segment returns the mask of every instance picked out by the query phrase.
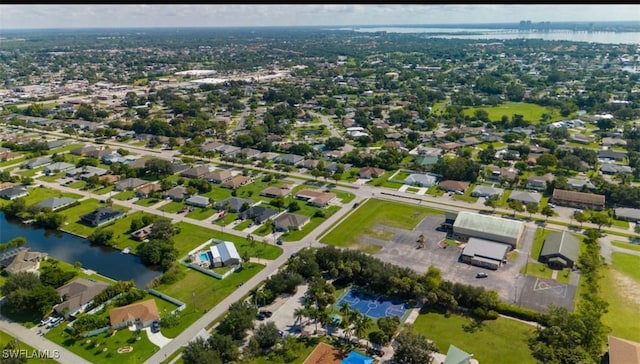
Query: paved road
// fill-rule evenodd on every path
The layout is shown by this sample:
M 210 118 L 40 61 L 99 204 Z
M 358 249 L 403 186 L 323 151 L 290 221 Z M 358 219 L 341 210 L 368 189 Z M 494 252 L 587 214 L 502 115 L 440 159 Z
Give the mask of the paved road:
M 319 236 L 353 210 L 349 208 L 343 208 L 324 222 L 303 240 L 295 243 L 286 243 L 283 247 L 284 253 L 259 273 L 243 285 L 167 345 L 150 358 L 147 363 L 158 363 L 176 350 L 185 345 L 212 321 L 221 316 L 226 310 L 230 304 L 238 300 L 274 272 L 286 261 L 291 254 L 306 246 L 322 246 L 318 242 Z M 459 201 L 452 200 L 446 195 L 439 197 L 396 191 L 368 185 L 355 186 L 354 184 L 339 182 L 341 186 L 352 187 L 348 190 L 357 196 L 353 203 L 362 202 L 369 198 L 373 197 L 402 202 L 440 209 L 447 209 L 453 211 L 469 211 L 476 212 L 484 207 Z M 107 142 L 114 147 L 134 150 L 141 155 L 150 155 L 170 160 L 175 159 L 175 151 L 160 151 L 114 142 Z M 104 200 L 105 196 L 97 195 L 84 191 L 80 191 L 56 184 L 38 181 L 47 187 L 74 193 L 81 193 L 85 196 Z M 559 229 L 566 229 L 565 224 L 572 222 L 563 209 L 560 216 L 554 217 L 546 226 Z M 154 208 L 136 205 L 131 202 L 114 200 L 114 204 L 128 207 L 135 211 L 143 211 L 156 214 L 162 214 Z M 188 218 L 182 215 L 164 213 L 176 221 L 183 221 L 208 228 L 212 227 L 210 223 Z M 224 164 L 266 172 L 273 173 L 273 170 L 244 165 L 223 162 L 218 159 L 210 159 L 196 158 L 215 164 Z M 310 176 L 297 173 L 283 173 L 290 177 L 308 180 Z M 248 234 L 226 228 L 226 232 L 243 237 Z M 623 229 L 611 226 L 607 230 L 618 231 L 628 234 L 628 229 Z M 611 246 L 609 240 L 603 240 L 603 245 L 607 245 L 611 251 L 620 249 Z M 505 212 L 509 213 L 513 211 L 498 208 L 495 212 Z M 70 136 L 60 133 L 48 133 L 68 138 Z M 584 223 L 584 227 L 597 227 L 593 224 Z M 87 139 L 78 138 L 86 142 L 91 142 Z M 562 224 L 554 224 L 555 220 Z
M 35 332 L 19 324 L 12 321 L 4 316 L 0 315 L 0 330 L 8 333 L 12 336 L 20 341 L 29 345 L 35 349 L 40 351 L 41 355 L 46 355 L 64 364 L 68 363 L 77 364 L 90 364 L 90 362 L 75 354 L 63 347 L 39 335 Z

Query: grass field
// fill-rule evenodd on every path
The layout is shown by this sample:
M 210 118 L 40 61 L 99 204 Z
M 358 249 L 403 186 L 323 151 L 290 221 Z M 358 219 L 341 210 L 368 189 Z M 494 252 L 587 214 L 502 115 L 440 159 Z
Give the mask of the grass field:
M 0 331 L 0 348 L 4 348 L 8 343 L 14 340 L 12 336 L 7 333 L 3 331 Z M 26 350 L 28 354 L 33 353 L 35 349 L 32 347 L 22 342 L 18 341 L 16 350 Z M 38 363 L 57 363 L 57 361 L 53 359 L 41 359 L 31 358 L 25 362 L 29 364 Z
M 640 320 L 630 318 L 637 318 L 640 311 L 640 277 L 637 268 L 640 263 L 640 257 L 627 254 L 613 252 L 613 264 L 602 269 L 603 277 L 600 282 L 600 296 L 606 300 L 609 304 L 608 311 L 601 319 L 604 324 L 611 328 L 611 335 L 635 341 L 640 341 Z
M 204 220 L 216 213 L 216 210 L 211 208 L 206 208 L 194 207 L 194 211 L 190 212 L 186 214 L 186 217 L 192 218 L 196 220 Z
M 345 247 L 355 247 L 360 244 L 358 237 L 361 235 L 368 235 L 372 233 L 376 224 L 380 224 L 393 227 L 410 230 L 414 228 L 427 214 L 444 215 L 444 211 L 431 209 L 423 207 L 393 202 L 371 199 L 363 204 L 352 214 L 333 230 L 320 240 L 326 244 Z
M 242 269 L 230 275 L 223 280 L 219 280 L 207 275 L 185 267 L 180 268 L 186 271 L 184 277 L 177 282 L 167 286 L 159 286 L 154 289 L 167 294 L 187 304 L 187 308 L 180 313 L 181 320 L 181 324 L 175 327 L 167 328 L 161 328 L 163 335 L 170 337 L 175 337 L 183 330 L 202 316 L 205 311 L 215 306 L 236 289 L 237 285 L 248 280 L 265 267 L 263 265 L 251 263 L 246 263 Z
M 625 242 L 617 241 L 613 241 L 612 244 L 614 246 L 630 250 L 636 251 L 640 251 L 640 244 L 636 244 Z
M 93 337 L 75 340 L 65 329 L 67 323 L 63 322 L 62 324 L 48 332 L 45 337 L 93 363 L 110 363 L 117 362 L 121 364 L 135 363 L 139 363 L 150 356 L 159 349 L 148 340 L 146 331 L 140 332 L 140 340 L 136 340 L 136 331 L 131 331 L 126 328 L 116 331 L 113 335 L 109 333 L 103 333 Z M 118 348 L 124 347 L 129 346 L 133 347 L 133 351 L 121 354 L 117 353 Z
M 414 331 L 423 334 L 429 339 L 434 341 L 440 352 L 446 353 L 450 343 L 471 354 L 481 363 L 500 363 L 504 362 L 517 363 L 536 363 L 528 348 L 527 341 L 534 331 L 534 327 L 523 323 L 501 317 L 492 321 L 484 321 L 481 329 L 475 332 L 469 332 L 463 328 L 473 322 L 469 318 L 457 315 L 452 315 L 447 318 L 443 314 L 432 312 L 420 314 L 413 325 Z
M 61 230 L 85 237 L 91 234 L 96 228 L 85 224 L 80 221 L 81 216 L 91 212 L 102 205 L 100 202 L 94 199 L 83 200 L 80 205 L 61 211 L 60 213 L 66 216 L 66 221 L 61 228 Z M 113 208 L 127 212 L 130 209 L 120 206 Z
M 510 120 L 514 114 L 518 114 L 523 115 L 524 120 L 531 122 L 532 124 L 536 124 L 541 121 L 542 116 L 544 113 L 551 115 L 549 122 L 554 122 L 564 119 L 559 113 L 558 111 L 551 108 L 546 108 L 535 104 L 527 103 L 508 102 L 503 104 L 495 106 L 468 108 L 463 111 L 465 116 L 474 116 L 476 110 L 483 109 L 489 114 L 489 119 L 493 122 L 500 121 L 503 115 L 508 116 Z

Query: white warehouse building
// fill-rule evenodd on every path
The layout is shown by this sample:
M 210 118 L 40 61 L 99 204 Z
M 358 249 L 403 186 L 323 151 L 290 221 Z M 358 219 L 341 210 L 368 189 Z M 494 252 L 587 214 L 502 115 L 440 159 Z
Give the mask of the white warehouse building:
M 509 244 L 513 250 L 518 246 L 519 241 L 523 234 L 524 230 L 524 223 L 519 221 L 511 220 L 498 217 L 467 212 L 459 212 L 453 224 L 453 234 L 457 236 L 466 237 L 470 237 L 489 240 Z

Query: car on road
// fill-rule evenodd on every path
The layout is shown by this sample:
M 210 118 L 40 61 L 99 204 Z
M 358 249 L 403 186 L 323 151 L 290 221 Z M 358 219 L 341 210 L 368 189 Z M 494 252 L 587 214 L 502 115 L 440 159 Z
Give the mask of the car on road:
M 357 202 L 353 204 L 353 207 L 354 209 L 358 207 L 360 204 L 361 203 Z
M 487 273 L 482 272 L 478 272 L 476 275 L 476 278 L 486 278 L 488 277 Z
M 553 203 L 548 203 L 548 206 L 552 208 L 555 208 L 557 206 Z

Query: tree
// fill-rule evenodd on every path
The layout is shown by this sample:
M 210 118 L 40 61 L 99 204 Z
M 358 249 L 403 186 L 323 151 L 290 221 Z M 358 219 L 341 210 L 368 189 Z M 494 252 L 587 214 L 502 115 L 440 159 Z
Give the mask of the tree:
M 270 321 L 265 324 L 260 324 L 256 329 L 253 336 L 263 350 L 273 347 L 280 339 L 279 331 L 274 322 Z
M 394 362 L 400 363 L 423 364 L 430 364 L 434 361 L 430 353 L 438 351 L 436 346 L 422 335 L 413 333 L 409 331 L 402 331 L 396 338 L 396 342 L 397 346 L 394 352 L 393 358 Z
M 167 160 L 156 158 L 151 158 L 145 162 L 145 168 L 148 173 L 161 179 L 165 177 L 173 174 L 173 166 L 171 162 Z
M 499 196 L 495 195 L 493 195 L 486 198 L 484 204 L 484 205 L 493 209 L 492 210 L 495 214 L 495 210 L 498 205 L 499 201 Z
M 545 217 L 546 215 L 546 220 L 549 220 L 547 219 L 555 214 L 555 213 L 552 207 L 548 205 L 546 205 L 542 208 L 541 212 Z
M 539 156 L 536 160 L 536 164 L 545 167 L 553 167 L 557 165 L 558 161 L 557 157 L 555 155 L 548 153 L 543 153 L 543 154 Z
M 93 244 L 99 245 L 112 246 L 113 244 L 113 237 L 114 233 L 112 230 L 104 229 L 98 229 L 91 234 L 87 239 Z
M 529 217 L 530 219 L 533 213 L 537 213 L 539 210 L 539 205 L 536 203 L 527 203 L 526 205 L 526 209 L 529 214 Z
M 154 220 L 149 237 L 150 240 L 154 240 L 171 241 L 172 237 L 178 232 L 172 225 L 171 219 L 162 217 L 158 217 L 158 218 Z
M 370 317 L 366 315 L 360 314 L 357 319 L 354 323 L 355 327 L 354 328 L 354 332 L 357 337 L 360 338 L 365 334 L 366 330 L 370 328 L 372 326 L 373 322 Z
M 588 216 L 585 212 L 581 211 L 575 211 L 572 216 L 576 221 L 580 223 L 580 228 L 582 228 L 584 222 L 588 221 L 589 217 Z
M 6 355 L 6 357 L 3 356 L 3 364 L 26 364 L 28 361 L 27 356 L 23 355 L 16 355 L 14 356 Z M 20 343 L 17 339 L 13 339 L 8 342 L 2 349 L 3 353 L 14 351 L 21 350 Z
M 243 301 L 239 301 L 230 305 L 227 315 L 223 318 L 218 327 L 218 331 L 222 334 L 231 336 L 235 340 L 242 340 L 246 335 L 246 331 L 253 328 L 253 320 L 258 310 L 250 303 Z
M 383 335 L 384 342 L 380 343 L 384 345 L 390 342 L 392 338 L 396 333 L 400 325 L 400 319 L 396 316 L 386 316 L 377 320 L 377 325 L 380 331 Z
M 514 212 L 513 216 L 515 217 L 517 212 L 521 212 L 525 211 L 525 208 L 522 202 L 515 200 L 509 200 L 508 203 L 509 208 L 513 210 L 514 210 Z
M 300 207 L 297 201 L 292 201 L 288 206 L 288 211 L 290 212 L 294 212 L 300 210 Z
M 211 350 L 207 340 L 201 337 L 197 337 L 196 339 L 190 341 L 187 345 L 182 353 L 182 359 L 185 364 L 222 364 L 223 362 L 218 353 Z
M 240 357 L 240 353 L 238 348 L 236 344 L 230 336 L 226 335 L 222 335 L 218 333 L 213 333 L 208 339 L 208 344 L 211 349 L 212 350 L 218 353 L 223 363 L 228 363 L 236 361 Z
M 610 226 L 611 224 L 611 219 L 607 211 L 599 211 L 591 214 L 589 221 L 594 224 L 598 225 L 598 230 L 600 231 L 603 225 L 604 226 Z

